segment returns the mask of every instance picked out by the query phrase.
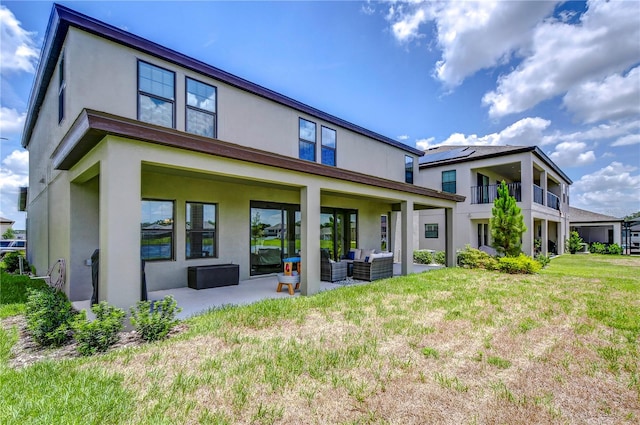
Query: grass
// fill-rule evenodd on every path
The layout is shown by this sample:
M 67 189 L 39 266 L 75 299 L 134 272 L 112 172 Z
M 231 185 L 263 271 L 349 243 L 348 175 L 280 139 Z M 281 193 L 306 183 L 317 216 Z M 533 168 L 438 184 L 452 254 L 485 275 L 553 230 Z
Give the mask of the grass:
M 196 424 L 271 423 L 586 423 L 594 420 L 609 423 L 637 423 L 640 417 L 640 371 L 638 366 L 640 329 L 640 258 L 566 255 L 557 258 L 536 276 L 516 276 L 477 270 L 447 269 L 339 289 L 314 296 L 265 301 L 243 307 L 222 307 L 188 321 L 189 331 L 170 340 L 90 358 L 41 363 L 18 370 L 9 367 L 10 349 L 18 337 L 16 329 L 0 330 L 0 424 L 61 423 L 192 423 Z
M 24 275 L 15 275 L 7 273 L 3 270 L 0 270 L 0 318 L 2 318 L 24 313 L 24 303 L 27 301 L 28 289 L 39 289 L 47 285 L 43 280 L 33 280 Z

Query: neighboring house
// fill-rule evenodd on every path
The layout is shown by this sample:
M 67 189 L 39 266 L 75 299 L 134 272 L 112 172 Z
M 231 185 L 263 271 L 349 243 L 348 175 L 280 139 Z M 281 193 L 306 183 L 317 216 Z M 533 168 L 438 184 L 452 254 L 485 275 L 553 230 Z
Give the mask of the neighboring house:
M 68 260 L 66 291 L 73 300 L 87 300 L 92 295 L 90 256 L 99 247 L 99 299 L 127 308 L 141 297 L 140 258 L 146 259 L 146 282 L 149 291 L 187 286 L 187 266 L 233 263 L 239 265 L 241 280 L 282 267 L 278 258 L 301 255 L 301 289 L 304 295 L 319 291 L 321 230 L 328 223 L 334 223 L 329 236 L 322 230 L 322 247 L 329 247 L 335 259 L 347 254 L 348 247 L 381 248 L 381 217 L 400 210 L 400 249 L 403 274 L 411 272 L 414 209 L 444 208 L 452 225 L 441 233 L 453 233 L 456 205 L 465 197 L 413 184 L 422 152 L 142 38 L 59 5 L 54 4 L 28 108 L 22 144 L 29 150 L 28 231 L 29 236 L 28 257 L 38 270 L 46 270 L 58 257 Z M 266 240 L 263 229 L 280 224 L 279 238 Z M 453 265 L 456 253 L 449 245 L 447 261 Z M 266 258 L 261 251 L 270 251 L 268 264 L 258 263 Z
M 622 245 L 624 246 L 626 254 L 640 254 L 640 217 L 637 217 L 624 222 L 624 225 L 622 237 Z
M 15 221 L 2 217 L 0 217 L 0 235 L 4 234 L 7 230 L 11 229 Z
M 596 242 L 607 244 L 611 244 L 615 243 L 622 246 L 622 226 L 624 219 L 592 212 L 570 206 L 569 211 L 570 231 L 577 231 L 583 241 L 589 244 Z
M 517 205 L 521 208 L 527 230 L 523 237 L 522 251 L 529 256 L 537 252 L 562 254 L 569 227 L 568 215 L 570 178 L 536 146 L 442 146 L 428 150 L 420 160 L 417 184 L 464 196 L 466 200 L 456 208 L 456 223 L 454 233 L 454 247 L 462 250 L 466 244 L 489 251 L 492 243 L 489 225 L 498 185 L 503 181 L 507 183 L 511 195 L 516 198 Z M 446 223 L 445 216 L 442 210 L 420 210 L 416 222 L 417 246 L 422 249 L 443 250 L 446 238 L 442 231 Z

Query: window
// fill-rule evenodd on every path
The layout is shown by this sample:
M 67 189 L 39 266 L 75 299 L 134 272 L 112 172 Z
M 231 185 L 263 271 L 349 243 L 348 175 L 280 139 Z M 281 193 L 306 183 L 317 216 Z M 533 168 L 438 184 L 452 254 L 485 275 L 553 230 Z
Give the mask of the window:
M 425 238 L 438 238 L 438 224 L 425 224 Z
M 141 258 L 145 260 L 172 260 L 174 249 L 174 205 L 173 201 L 150 200 L 142 200 L 141 231 Z
M 322 126 L 321 131 L 322 140 L 321 155 L 322 164 L 334 166 L 336 165 L 336 131 L 332 129 Z
M 448 171 L 442 171 L 442 191 L 450 193 L 456 193 L 456 170 L 452 170 Z
M 216 214 L 217 208 L 216 204 L 211 204 L 191 202 L 186 202 L 186 250 L 185 255 L 187 259 L 210 257 L 217 257 L 216 230 Z
M 413 184 L 413 175 L 414 161 L 413 157 L 406 155 L 405 158 L 405 182 L 408 183 Z
M 138 120 L 163 126 L 174 128 L 175 76 L 173 72 L 164 69 L 141 61 L 138 61 Z
M 207 84 L 186 77 L 186 131 L 190 133 L 213 138 L 216 137 L 216 88 Z
M 316 161 L 316 124 L 299 117 L 299 155 L 300 159 L 312 161 Z
M 63 52 L 59 65 L 59 80 L 58 103 L 58 119 L 59 125 L 63 121 L 64 117 L 65 89 L 66 91 L 65 70 L 64 62 L 65 60 Z

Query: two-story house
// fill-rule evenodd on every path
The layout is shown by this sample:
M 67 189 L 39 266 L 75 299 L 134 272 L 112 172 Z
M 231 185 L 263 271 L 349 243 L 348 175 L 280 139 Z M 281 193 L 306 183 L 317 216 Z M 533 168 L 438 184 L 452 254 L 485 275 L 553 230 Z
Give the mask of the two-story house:
M 145 259 L 148 291 L 187 286 L 187 266 L 230 263 L 239 265 L 241 280 L 282 270 L 282 258 L 301 255 L 301 292 L 306 295 L 320 290 L 320 246 L 329 247 L 335 259 L 342 257 L 350 247 L 381 248 L 381 217 L 400 210 L 401 258 L 403 274 L 411 272 L 414 210 L 440 207 L 454 221 L 454 208 L 464 197 L 427 188 L 415 183 L 421 151 L 410 147 L 128 32 L 59 5 L 54 4 L 29 104 L 22 144 L 30 153 L 28 203 L 29 260 L 41 271 L 61 257 L 68 263 L 65 289 L 72 300 L 86 300 L 92 295 L 90 256 L 99 248 L 99 299 L 126 308 L 140 298 L 140 261 Z M 454 265 L 455 251 L 449 247 L 448 262 Z
M 427 150 L 419 163 L 419 175 L 415 183 L 440 189 L 446 193 L 459 194 L 467 198 L 457 206 L 454 242 L 455 249 L 463 249 L 467 243 L 475 248 L 490 247 L 492 242 L 489 224 L 499 184 L 503 181 L 507 183 L 510 194 L 514 196 L 522 212 L 527 230 L 523 237 L 522 251 L 530 256 L 537 252 L 562 254 L 569 230 L 569 187 L 573 181 L 536 146 L 442 146 Z M 444 250 L 446 237 L 441 232 L 446 223 L 444 211 L 440 210 L 420 210 L 416 222 L 416 238 L 419 249 Z

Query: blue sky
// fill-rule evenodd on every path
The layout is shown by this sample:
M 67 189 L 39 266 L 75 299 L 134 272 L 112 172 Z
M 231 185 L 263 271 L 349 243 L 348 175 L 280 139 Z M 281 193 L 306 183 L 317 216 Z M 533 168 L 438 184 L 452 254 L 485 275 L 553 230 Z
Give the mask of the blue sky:
M 640 210 L 640 1 L 582 2 L 396 2 L 59 2 L 68 7 L 205 62 L 381 134 L 424 149 L 442 144 L 537 145 L 575 182 L 571 189 L 571 206 L 620 217 Z M 16 211 L 18 186 L 27 185 L 28 153 L 20 147 L 22 126 L 52 2 L 0 2 L 1 33 L 0 143 L 0 215 L 16 220 L 15 228 L 24 228 L 24 214 Z

